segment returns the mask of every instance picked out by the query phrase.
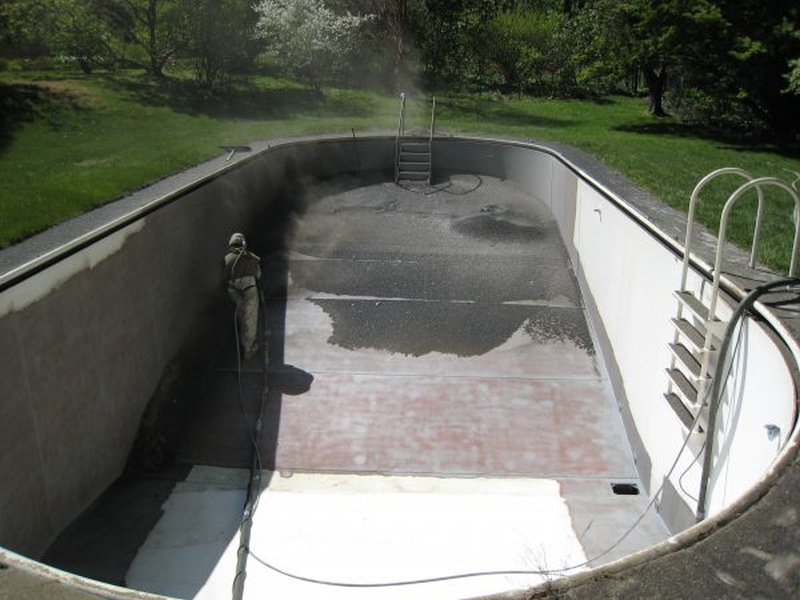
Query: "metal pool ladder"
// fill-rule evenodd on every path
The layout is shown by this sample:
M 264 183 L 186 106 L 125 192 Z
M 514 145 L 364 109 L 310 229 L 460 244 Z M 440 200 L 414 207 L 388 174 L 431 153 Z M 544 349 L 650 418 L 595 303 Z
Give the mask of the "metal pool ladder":
M 427 141 L 423 138 L 407 136 L 405 131 L 406 103 L 405 93 L 400 93 L 400 109 L 396 139 L 395 174 L 395 182 L 413 182 L 430 184 L 432 176 L 433 144 L 432 146 L 435 124 L 436 98 L 432 99 L 429 134 Z
M 764 188 L 771 186 L 785 189 L 795 201 L 795 231 L 789 277 L 795 276 L 800 230 L 800 199 L 797 188 L 774 177 L 755 178 L 743 169 L 726 167 L 711 172 L 697 183 L 690 198 L 680 288 L 675 292 L 678 302 L 677 315 L 672 320 L 675 332 L 670 348 L 672 352 L 671 364 L 667 371 L 669 390 L 664 395 L 668 403 L 687 429 L 694 427 L 695 432 L 702 433 L 708 430 L 708 399 L 705 397 L 718 367 L 725 359 L 717 356 L 727 323 L 717 311 L 723 254 L 729 215 L 736 202 L 752 188 L 759 194 L 749 265 L 752 270 L 756 263 L 764 211 Z M 694 219 L 700 191 L 713 180 L 724 175 L 738 175 L 747 181 L 733 192 L 725 203 L 720 219 L 717 247 L 711 286 L 699 278 L 689 281 L 689 271 Z

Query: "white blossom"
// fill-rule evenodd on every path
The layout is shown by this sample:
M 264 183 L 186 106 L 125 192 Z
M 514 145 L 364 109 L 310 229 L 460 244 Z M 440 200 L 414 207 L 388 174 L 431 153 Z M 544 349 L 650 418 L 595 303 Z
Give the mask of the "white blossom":
M 339 15 L 327 7 L 322 0 L 262 0 L 253 7 L 259 16 L 256 26 L 255 36 L 264 42 L 267 50 L 276 60 L 310 82 L 317 89 L 334 73 L 343 69 L 358 44 L 360 27 L 370 16 L 358 16 L 350 14 Z

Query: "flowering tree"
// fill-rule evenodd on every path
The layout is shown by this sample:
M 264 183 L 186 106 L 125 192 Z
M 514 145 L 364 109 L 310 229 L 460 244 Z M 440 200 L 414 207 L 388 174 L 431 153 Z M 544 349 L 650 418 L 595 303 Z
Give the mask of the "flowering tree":
M 264 42 L 268 52 L 284 66 L 311 85 L 315 91 L 321 92 L 323 83 L 346 69 L 357 48 L 361 25 L 371 16 L 358 16 L 350 14 L 337 14 L 326 6 L 322 0 L 261 0 L 255 7 L 258 17 L 255 33 L 256 37 Z

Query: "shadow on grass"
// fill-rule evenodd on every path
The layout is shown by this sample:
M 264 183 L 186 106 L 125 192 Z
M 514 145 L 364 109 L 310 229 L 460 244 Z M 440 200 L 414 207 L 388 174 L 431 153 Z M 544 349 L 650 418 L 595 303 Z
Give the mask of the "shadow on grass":
M 612 129 L 619 132 L 668 137 L 674 137 L 690 139 L 701 139 L 716 143 L 723 149 L 739 151 L 760 152 L 776 154 L 789 158 L 800 158 L 800 144 L 796 141 L 788 141 L 764 136 L 758 137 L 735 133 L 712 128 L 698 124 L 686 123 L 670 119 L 665 120 L 656 120 L 652 122 L 618 126 Z
M 169 108 L 177 112 L 191 115 L 226 119 L 276 119 L 287 118 L 300 113 L 321 116 L 363 116 L 372 114 L 378 110 L 377 102 L 358 94 L 346 94 L 339 96 L 318 93 L 311 89 L 287 85 L 280 87 L 263 88 L 253 84 L 242 83 L 234 85 L 223 91 L 212 91 L 204 89 L 192 81 L 173 79 L 159 80 L 137 79 L 111 79 L 112 85 L 126 92 L 139 104 Z
M 32 122 L 37 119 L 44 119 L 52 128 L 58 128 L 61 124 L 63 115 L 65 110 L 78 110 L 86 107 L 80 98 L 73 93 L 43 84 L 31 83 L 6 83 L 0 82 L 0 152 L 6 149 L 13 141 L 15 132 L 24 124 Z
M 503 101 L 489 98 L 456 98 L 437 99 L 437 118 L 463 117 L 479 121 L 490 121 L 494 124 L 513 126 L 566 128 L 577 125 L 578 121 L 531 114 L 523 109 Z

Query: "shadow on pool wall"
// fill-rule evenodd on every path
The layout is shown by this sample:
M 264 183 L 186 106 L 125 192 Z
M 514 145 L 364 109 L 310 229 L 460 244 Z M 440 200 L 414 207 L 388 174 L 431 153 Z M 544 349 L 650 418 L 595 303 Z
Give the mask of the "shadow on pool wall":
M 145 411 L 171 361 L 176 358 L 209 305 L 219 301 L 222 257 L 231 231 L 243 231 L 285 276 L 283 240 L 260 237 L 265 221 L 287 219 L 281 235 L 291 232 L 291 214 L 315 199 L 296 192 L 306 184 L 336 178 L 336 185 L 360 185 L 369 180 L 391 181 L 395 138 L 354 136 L 271 141 L 252 145 L 252 152 L 215 159 L 197 167 L 191 182 L 176 176 L 134 195 L 147 212 L 94 235 L 97 211 L 57 227 L 13 249 L 14 261 L 33 264 L 0 277 L 0 376 L 6 390 L 1 408 L 0 511 L 15 518 L 0 520 L 0 543 L 9 550 L 0 561 L 15 568 L 0 570 L 0 586 L 11 577 L 43 576 L 111 597 L 127 594 L 86 580 L 66 578 L 13 554 L 38 557 L 56 535 L 113 483 L 124 468 Z M 434 147 L 436 182 L 446 181 L 450 173 L 470 173 L 504 178 L 549 205 L 555 218 L 596 323 L 594 334 L 612 379 L 644 487 L 651 493 L 659 489 L 685 436 L 682 424 L 663 399 L 675 308 L 673 293 L 679 282 L 680 262 L 673 230 L 664 234 L 651 223 L 653 219 L 584 172 L 580 164 L 544 147 L 519 142 L 462 138 L 437 138 Z M 745 351 L 749 359 L 740 396 L 743 420 L 752 415 L 751 405 L 765 402 L 759 391 L 769 385 L 772 397 L 792 405 L 779 426 L 783 443 L 794 432 L 795 356 L 789 364 L 767 325 L 749 327 Z M 675 533 L 693 524 L 695 507 L 675 474 L 667 478 L 657 509 Z M 713 515 L 757 483 L 776 457 L 758 450 L 736 489 L 725 488 L 724 478 L 714 478 L 709 497 Z M 55 257 L 36 258 L 42 245 L 55 248 L 74 238 L 76 230 L 88 232 L 86 243 Z M 676 472 L 697 479 L 699 467 L 691 457 Z M 307 384 L 301 371 L 289 373 L 289 385 Z M 41 598 L 61 597 L 56 587 L 37 591 Z M 276 367 L 284 367 L 279 348 L 272 348 Z M 733 454 L 750 451 L 731 445 Z M 693 275 L 699 284 L 708 274 Z M 280 310 L 272 323 L 280 327 Z

